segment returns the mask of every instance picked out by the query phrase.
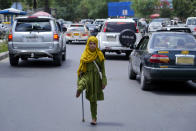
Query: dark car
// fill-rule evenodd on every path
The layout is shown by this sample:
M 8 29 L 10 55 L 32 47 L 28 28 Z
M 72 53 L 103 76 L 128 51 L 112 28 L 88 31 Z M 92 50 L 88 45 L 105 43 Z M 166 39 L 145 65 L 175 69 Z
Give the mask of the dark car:
M 156 32 L 144 37 L 140 40 L 140 41 L 137 46 L 135 46 L 129 58 L 129 63 L 128 74 L 130 79 L 136 79 L 136 75 L 140 75 L 141 81 L 141 88 L 144 90 L 151 90 L 153 89 L 151 85 L 152 82 L 156 80 L 175 80 L 180 81 L 195 80 L 196 78 L 196 41 L 193 35 L 189 34 L 190 33 L 178 32 Z
M 92 36 L 96 36 L 98 32 L 99 27 L 95 24 L 86 24 L 86 26 L 90 32 L 90 33 Z

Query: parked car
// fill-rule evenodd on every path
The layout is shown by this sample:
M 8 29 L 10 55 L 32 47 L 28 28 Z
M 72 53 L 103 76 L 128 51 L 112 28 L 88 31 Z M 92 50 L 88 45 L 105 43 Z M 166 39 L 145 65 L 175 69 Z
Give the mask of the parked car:
M 63 41 L 64 36 L 59 23 L 54 18 L 46 16 L 25 16 L 23 17 L 17 17 L 14 22 L 12 29 L 8 37 L 8 41 L 9 57 L 11 66 L 17 66 L 19 62 L 19 57 L 23 60 L 27 60 L 29 58 L 33 58 L 48 57 L 53 59 L 55 64 L 59 67 L 62 63 L 62 59 L 64 61 L 66 58 L 66 45 Z
M 87 42 L 89 35 L 90 37 L 90 33 L 86 26 L 83 24 L 72 24 L 67 28 L 67 32 L 65 34 L 66 43 L 68 44 L 75 43 L 86 43 L 86 40 Z
M 141 39 L 142 36 L 141 35 L 136 28 L 136 24 L 134 20 L 129 18 L 130 19 L 107 19 L 104 24 L 101 31 L 97 35 L 98 41 L 98 45 L 100 49 L 103 53 L 105 56 L 105 52 L 115 52 L 118 54 L 125 53 L 127 57 L 129 56 L 132 50 L 131 48 L 134 43 L 140 39 Z
M 151 85 L 155 80 L 175 80 L 180 81 L 195 80 L 196 76 L 196 41 L 193 35 L 189 34 L 190 33 L 178 32 L 155 32 L 151 34 L 146 36 L 145 36 L 141 39 L 139 43 L 134 49 L 131 54 L 129 58 L 128 75 L 130 79 L 136 79 L 136 75 L 140 75 L 141 83 L 141 88 L 144 90 L 151 90 L 153 89 Z
M 188 17 L 186 21 L 186 26 L 188 26 L 191 30 L 192 31 L 194 36 L 196 37 L 196 17 Z

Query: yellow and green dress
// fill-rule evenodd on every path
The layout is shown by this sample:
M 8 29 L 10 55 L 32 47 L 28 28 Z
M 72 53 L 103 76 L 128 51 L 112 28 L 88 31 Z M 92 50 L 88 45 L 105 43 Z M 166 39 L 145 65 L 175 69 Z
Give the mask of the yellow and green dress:
M 78 87 L 77 91 L 82 92 L 84 89 L 86 92 L 86 98 L 89 100 L 91 108 L 91 114 L 93 119 L 97 119 L 97 101 L 100 100 L 104 100 L 104 95 L 102 87 L 102 85 L 107 85 L 107 80 L 105 72 L 104 60 L 105 60 L 103 55 L 101 51 L 97 48 L 95 52 L 90 52 L 88 44 L 91 41 L 95 42 L 96 44 L 98 43 L 96 37 L 90 37 L 87 42 L 86 48 L 85 49 L 80 60 L 80 65 L 78 71 L 78 79 L 77 83 Z M 97 67 L 93 62 L 94 60 L 99 67 L 99 68 L 102 73 L 102 80 L 101 80 Z

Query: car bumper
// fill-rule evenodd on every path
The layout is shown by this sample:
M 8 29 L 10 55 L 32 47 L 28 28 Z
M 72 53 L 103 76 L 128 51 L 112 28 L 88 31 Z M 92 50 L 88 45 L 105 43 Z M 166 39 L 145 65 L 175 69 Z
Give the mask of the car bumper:
M 105 52 L 120 52 L 124 53 L 132 51 L 130 48 L 131 47 L 111 47 L 107 46 L 109 47 L 103 47 L 99 49 Z
M 160 68 L 148 67 L 144 66 L 144 75 L 145 75 L 147 79 L 152 80 L 195 80 L 196 78 L 196 68 Z
M 45 50 L 47 49 L 42 50 L 38 49 L 32 50 L 31 49 L 27 50 L 23 49 L 24 50 L 18 49 L 11 49 L 13 50 L 9 50 L 9 54 L 13 54 L 15 57 L 19 57 L 23 56 L 31 58 L 47 57 L 48 57 L 52 58 L 54 54 L 58 54 L 60 52 L 60 48 L 59 50 L 49 49 Z

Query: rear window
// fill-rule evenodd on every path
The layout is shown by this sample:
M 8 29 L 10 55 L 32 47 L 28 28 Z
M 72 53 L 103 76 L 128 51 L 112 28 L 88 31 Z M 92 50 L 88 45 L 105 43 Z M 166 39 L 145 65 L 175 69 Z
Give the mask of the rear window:
M 196 25 L 196 19 L 188 19 L 188 20 L 187 24 L 190 25 Z
M 154 49 L 164 49 L 162 50 L 169 49 L 176 50 L 180 49 L 181 50 L 185 49 L 192 50 L 196 50 L 196 42 L 195 38 L 191 35 L 187 34 L 176 34 L 167 33 L 163 34 L 158 34 L 154 35 L 152 43 L 150 47 Z
M 135 32 L 136 32 L 136 30 L 135 23 L 131 22 L 106 22 L 105 27 L 106 30 L 104 31 L 104 27 L 103 30 L 104 32 L 120 32 L 126 29 L 130 29 Z
M 15 30 L 17 32 L 27 32 L 31 31 L 40 32 L 46 32 L 51 31 L 51 25 L 49 20 L 41 21 L 31 21 L 23 20 L 25 21 L 21 20 L 18 20 L 16 25 Z
M 68 28 L 68 31 L 72 31 L 70 32 L 75 31 L 85 31 L 85 29 L 86 28 L 82 27 L 73 28 L 75 27 L 71 28 Z

